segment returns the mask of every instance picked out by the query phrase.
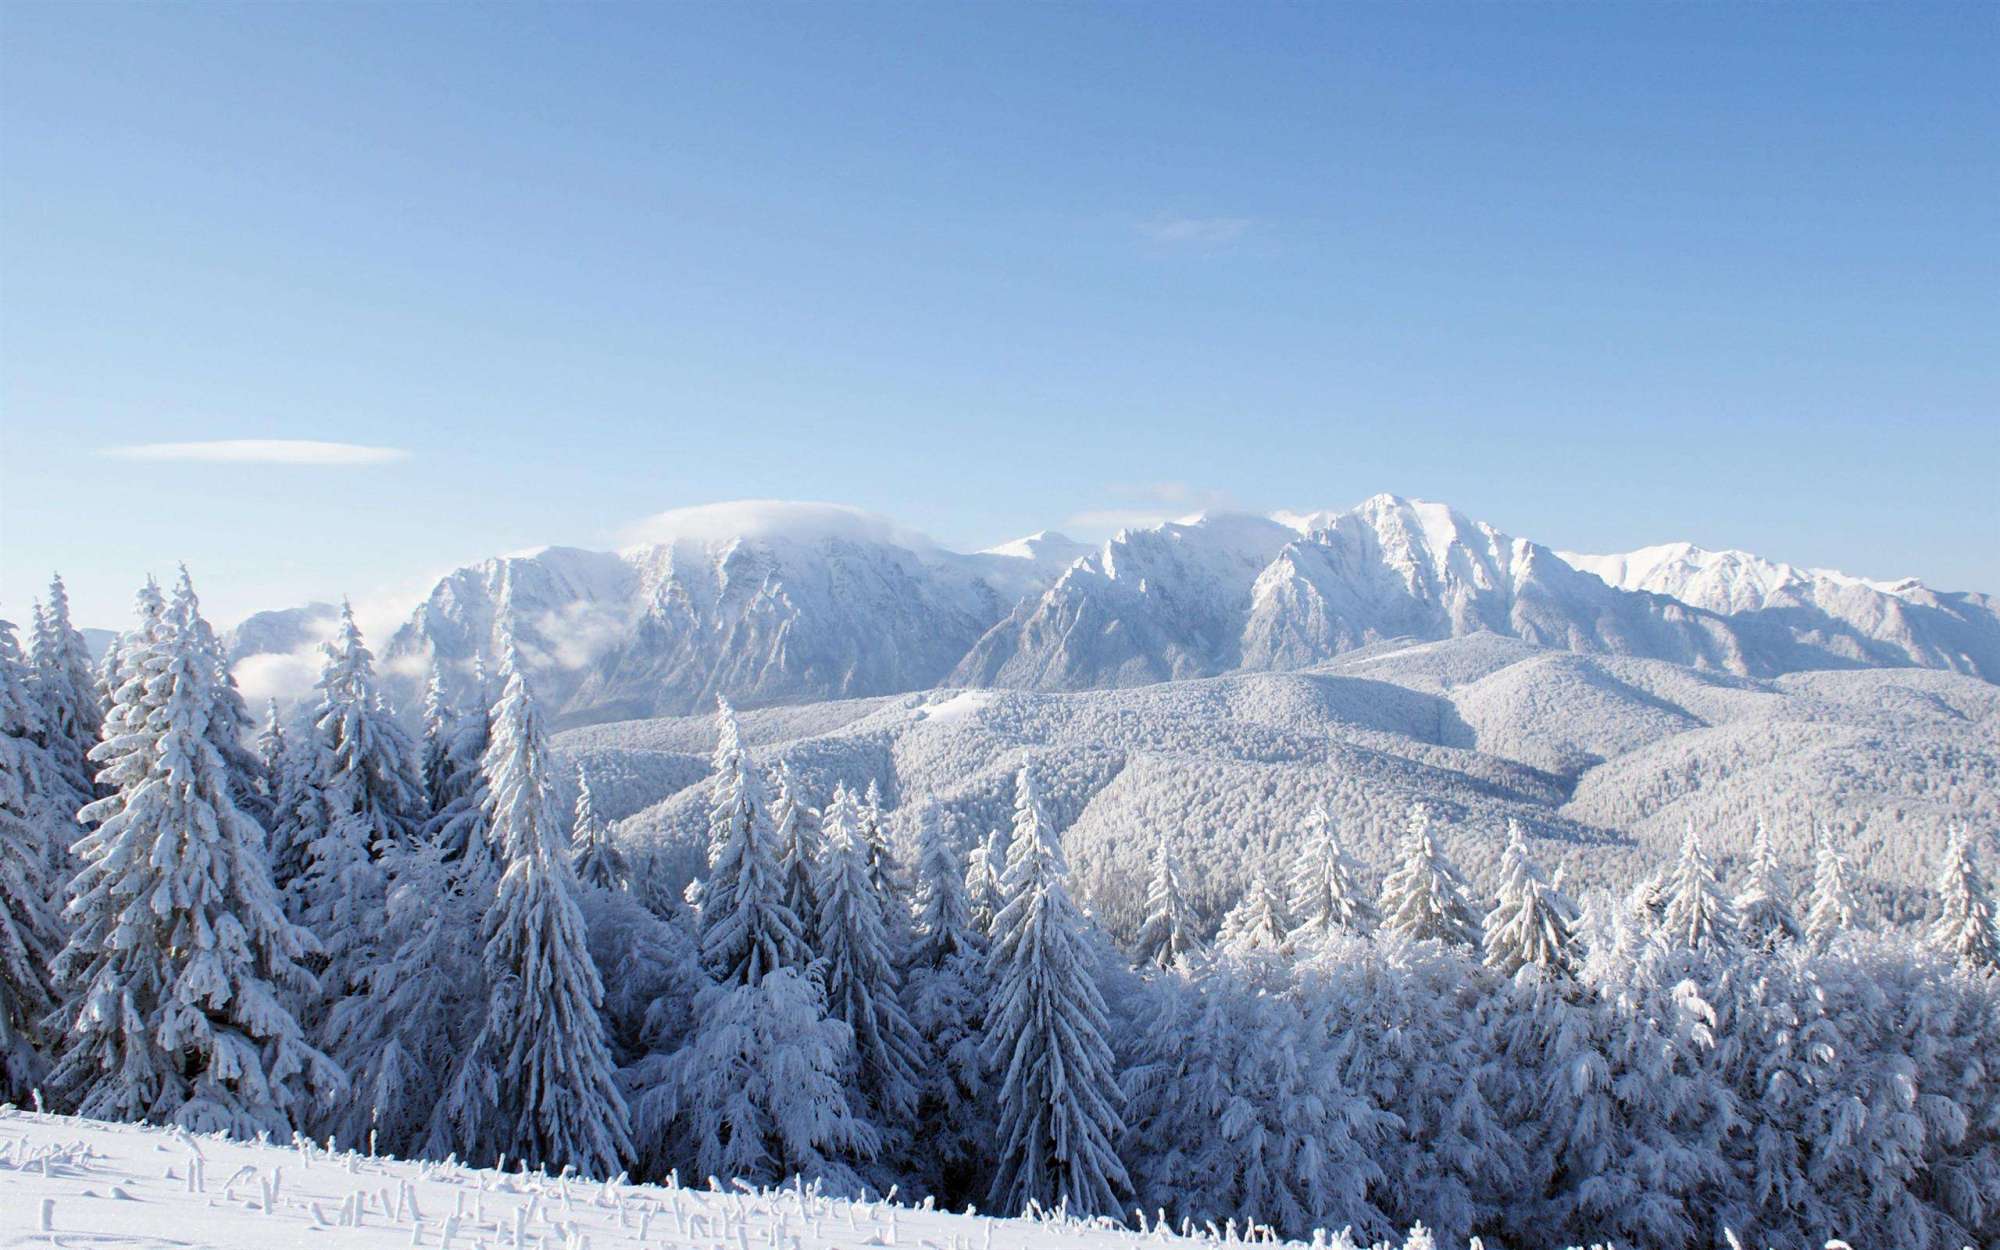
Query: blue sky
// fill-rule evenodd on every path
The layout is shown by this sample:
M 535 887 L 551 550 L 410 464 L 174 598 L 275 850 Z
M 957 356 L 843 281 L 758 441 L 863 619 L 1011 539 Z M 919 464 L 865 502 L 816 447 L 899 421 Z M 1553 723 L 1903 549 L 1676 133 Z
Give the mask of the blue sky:
M 1095 537 L 1119 518 L 1223 506 L 1341 507 L 1380 490 L 1434 498 L 1553 546 L 1610 551 L 1675 538 L 1955 588 L 2000 588 L 2000 91 L 2000 11 L 1986 5 L 832 5 L 828 6 L 8 5 L 0 12 L 0 612 L 20 621 L 51 566 L 63 569 L 86 622 L 120 624 L 140 576 L 186 558 L 219 617 L 342 591 L 368 597 L 486 554 L 551 542 L 609 546 L 632 520 L 667 508 L 737 498 L 827 499 L 886 513 L 953 546 L 980 546 L 1052 524 Z M 221 463 L 107 456 L 112 447 L 229 439 L 336 440 L 408 453 L 358 464 Z

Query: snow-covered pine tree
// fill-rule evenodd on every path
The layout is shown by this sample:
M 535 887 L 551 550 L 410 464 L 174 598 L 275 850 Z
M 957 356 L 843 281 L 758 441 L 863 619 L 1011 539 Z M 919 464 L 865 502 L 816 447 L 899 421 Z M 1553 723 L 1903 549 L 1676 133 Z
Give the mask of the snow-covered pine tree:
M 1791 891 L 1776 853 L 1767 821 L 1761 816 L 1757 820 L 1752 858 L 1742 888 L 1735 900 L 1739 921 L 1746 942 L 1754 949 L 1769 952 L 1784 944 L 1798 941 L 1803 933 L 1793 910 Z
M 915 936 L 904 994 L 910 1020 L 923 1042 L 923 1058 L 918 1069 L 919 1093 L 918 1116 L 924 1149 L 910 1162 L 918 1190 L 952 1207 L 984 1198 L 987 1181 L 983 1167 L 992 1115 L 980 1045 L 989 990 L 986 974 L 987 937 L 973 925 L 963 857 L 945 831 L 936 805 L 927 803 L 919 812 L 916 835 Z
M 1740 944 L 1739 922 L 1732 902 L 1724 890 L 1690 818 L 1685 829 L 1681 852 L 1668 884 L 1668 899 L 1661 927 L 1666 940 L 1685 949 L 1723 955 L 1733 953 Z
M 438 1110 L 440 1121 L 465 1158 L 484 1161 L 503 1152 L 527 1164 L 602 1178 L 612 1176 L 632 1153 L 628 1108 L 617 1082 L 600 1012 L 605 993 L 590 951 L 564 824 L 554 800 L 547 742 L 538 710 L 511 648 L 503 660 L 504 691 L 494 713 L 491 743 L 481 764 L 487 778 L 488 826 L 503 848 L 506 866 L 483 924 L 483 975 L 488 998 L 482 1026 Z
M 968 900 L 972 922 L 977 932 L 990 937 L 993 931 L 993 922 L 1004 902 L 1001 883 L 1005 873 L 1007 846 L 1007 834 L 998 828 L 990 831 L 985 840 L 974 845 L 968 854 L 966 876 Z
M 366 967 L 358 991 L 333 1002 L 329 1014 L 328 1043 L 349 1070 L 353 1093 L 329 1118 L 331 1131 L 349 1147 L 365 1147 L 374 1133 L 376 1150 L 408 1157 L 424 1151 L 430 1122 L 459 1056 L 466 1054 L 485 1005 L 477 996 L 483 985 L 476 941 L 482 916 L 468 908 L 461 885 L 440 844 L 420 839 L 411 844 L 393 843 L 383 864 L 388 880 L 384 922 L 384 954 Z M 453 1148 L 441 1140 L 438 1153 Z
M 44 713 L 30 689 L 30 669 L 20 652 L 13 623 L 0 619 L 0 1098 L 22 1101 L 45 1073 L 43 1023 L 56 1004 L 48 967 L 62 944 L 47 873 L 58 827 L 73 839 L 76 830 L 67 813 L 50 809 L 44 792 L 52 786 L 69 791 L 50 750 L 37 741 Z
M 286 920 L 265 859 L 265 832 L 236 806 L 231 770 L 212 739 L 234 727 L 210 719 L 230 712 L 196 612 L 160 612 L 156 586 L 141 593 L 141 628 L 121 647 L 116 697 L 100 746 L 92 751 L 100 782 L 114 791 L 83 812 L 97 827 L 80 843 L 83 866 L 72 888 L 68 915 L 76 925 L 54 969 L 70 995 L 59 1016 L 62 1050 L 50 1083 L 64 1106 L 94 1118 L 175 1123 L 197 1131 L 288 1134 L 316 1101 L 330 1101 L 346 1084 L 338 1066 L 311 1046 L 285 1003 L 316 988 L 301 962 L 318 950 L 312 935 Z
M 1822 827 L 1816 830 L 1814 876 L 1810 901 L 1803 923 L 1806 938 L 1815 949 L 1825 952 L 1840 935 L 1861 927 L 1860 904 L 1855 894 L 1846 857 L 1835 844 L 1829 831 Z
M 1549 882 L 1529 858 L 1525 830 L 1519 821 L 1509 818 L 1508 827 L 1509 842 L 1502 856 L 1501 883 L 1497 904 L 1488 915 L 1484 927 L 1485 964 L 1509 976 L 1530 965 L 1557 976 L 1575 977 L 1581 962 L 1576 946 L 1574 905 Z
M 917 813 L 914 913 L 914 941 L 911 952 L 912 967 L 940 968 L 961 954 L 985 952 L 985 943 L 973 926 L 962 857 L 945 830 L 936 804 L 927 802 Z
M 267 702 L 265 720 L 256 740 L 255 747 L 260 767 L 260 787 L 271 805 L 273 813 L 272 828 L 274 835 L 279 818 L 279 804 L 285 792 L 290 764 L 290 746 L 276 699 L 271 697 Z
M 458 762 L 452 751 L 453 740 L 458 731 L 459 715 L 449 700 L 441 670 L 434 661 L 428 676 L 421 714 L 422 727 L 418 750 L 418 772 L 431 815 L 442 807 L 441 797 L 451 784 Z
M 263 774 L 261 761 L 250 744 L 256 725 L 238 688 L 222 643 L 200 610 L 199 601 L 186 566 L 182 565 L 168 608 L 200 664 L 207 668 L 212 706 L 208 719 L 208 738 L 224 762 L 236 807 L 268 833 L 273 815 L 271 803 L 260 784 Z
M 1969 829 L 1962 825 L 1953 832 L 1944 868 L 1937 887 L 1941 908 L 1930 935 L 1937 948 L 1971 970 L 2000 969 L 2000 921 L 1989 882 L 1979 870 Z
M 425 782 L 431 813 L 423 828 L 423 839 L 438 842 L 454 865 L 454 874 L 461 880 L 468 898 L 483 909 L 500 874 L 500 854 L 488 832 L 486 783 L 481 763 L 491 739 L 492 707 L 483 663 L 478 663 L 469 703 L 445 726 L 441 724 L 437 731 L 441 755 L 426 772 Z
M 891 1146 L 900 1146 L 915 1109 L 921 1043 L 899 999 L 901 980 L 891 946 L 893 897 L 878 890 L 870 877 L 871 848 L 862 838 L 863 811 L 848 789 L 840 788 L 826 814 L 823 849 L 816 889 L 820 910 L 814 930 L 820 944 L 815 972 L 825 989 L 828 1015 L 848 1025 L 854 1035 L 851 1078 L 863 1113 L 884 1132 Z
M 868 852 L 869 877 L 873 888 L 890 902 L 886 912 L 888 940 L 894 964 L 898 969 L 906 963 L 912 939 L 909 886 L 903 866 L 895 851 L 887 821 L 882 809 L 880 785 L 872 778 L 861 796 L 857 810 L 859 835 Z
M 1141 961 L 1159 967 L 1171 967 L 1176 961 L 1198 949 L 1199 944 L 1192 911 L 1186 900 L 1179 862 L 1164 830 L 1157 836 L 1154 854 L 1154 870 L 1149 883 L 1146 901 L 1146 917 L 1137 942 L 1137 956 Z
M 801 966 L 807 956 L 801 922 L 784 902 L 784 885 L 778 870 L 778 849 L 755 771 L 743 747 L 734 714 L 727 702 L 718 696 L 718 742 L 714 757 L 709 825 L 709 875 L 700 887 L 701 957 L 715 981 L 754 985 L 775 967 Z
M 1293 924 L 1277 888 L 1273 886 L 1263 868 L 1259 866 L 1241 898 L 1224 917 L 1216 935 L 1216 943 L 1219 948 L 1238 954 L 1256 952 L 1282 953 L 1288 949 L 1288 940 Z
M 298 914 L 325 947 L 324 989 L 334 998 L 362 990 L 384 934 L 387 880 L 384 862 L 396 850 L 410 845 L 421 824 L 425 807 L 408 736 L 377 704 L 371 653 L 363 643 L 349 607 L 344 602 L 336 638 L 323 645 L 324 660 L 310 735 L 308 790 L 318 801 L 309 826 L 318 832 L 305 849 L 303 874 L 293 885 Z
M 575 806 L 571 843 L 577 877 L 586 887 L 621 891 L 629 885 L 629 867 L 623 853 L 610 838 L 608 830 L 595 814 L 588 778 L 580 761 L 577 768 L 578 795 Z
M 40 715 L 36 736 L 65 780 L 79 796 L 79 806 L 95 796 L 93 771 L 86 757 L 101 737 L 103 714 L 96 691 L 95 673 L 82 634 L 72 626 L 66 589 L 59 574 L 51 578 L 47 601 L 38 607 L 34 617 L 29 656 L 31 690 Z
M 1114 1145 L 1121 1133 L 1120 1100 L 1102 997 L 1092 974 L 1097 964 L 1087 920 L 1068 893 L 1066 864 L 1057 834 L 1042 811 L 1030 767 L 1018 774 L 1013 836 L 1003 888 L 1006 902 L 997 917 L 989 965 L 995 988 L 987 1022 L 986 1053 L 990 1069 L 998 1073 L 999 1163 L 990 1194 L 993 1207 L 1020 1212 L 1031 1202 L 1084 1214 L 1115 1214 L 1120 1193 L 1131 1187 Z
M 785 905 L 799 921 L 806 950 L 816 953 L 819 948 L 814 928 L 820 910 L 816 886 L 821 852 L 820 815 L 805 800 L 798 781 L 788 765 L 781 761 L 772 769 L 773 793 L 771 808 Z
M 641 1137 L 668 1141 L 668 1152 L 687 1175 L 737 1178 L 753 1184 L 774 1185 L 796 1177 L 840 1193 L 858 1193 L 863 1187 L 850 1162 L 872 1160 L 880 1146 L 874 1129 L 852 1111 L 843 1080 L 852 1033 L 845 1025 L 826 1016 L 819 986 L 801 970 L 784 966 L 768 969 L 756 983 L 732 981 L 707 986 L 694 999 L 696 1029 L 686 1045 L 654 1064 L 662 1078 L 643 1084 L 635 1109 Z
M 1447 944 L 1477 948 L 1481 945 L 1478 923 L 1467 897 L 1465 880 L 1437 844 L 1428 807 L 1418 802 L 1409 809 L 1408 826 L 1399 866 L 1384 880 L 1382 894 L 1383 926 L 1412 940 L 1436 940 Z
M 1294 942 L 1324 938 L 1338 929 L 1365 935 L 1379 923 L 1379 914 L 1359 882 L 1356 864 L 1345 853 L 1340 842 L 1337 821 L 1329 803 L 1316 804 L 1308 823 L 1306 851 L 1297 864 L 1290 883 L 1290 908 L 1296 926 L 1293 936 Z

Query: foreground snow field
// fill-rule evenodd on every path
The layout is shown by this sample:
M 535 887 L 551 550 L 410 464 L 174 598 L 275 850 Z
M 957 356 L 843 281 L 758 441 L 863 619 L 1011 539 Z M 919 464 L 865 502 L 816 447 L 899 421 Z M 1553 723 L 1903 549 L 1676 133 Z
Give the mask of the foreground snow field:
M 1117 1246 L 1245 1244 L 1241 1233 L 1191 1237 L 1064 1220 L 1001 1219 L 819 1197 L 796 1190 L 720 1192 L 640 1184 L 608 1184 L 328 1152 L 304 1143 L 284 1147 L 8 1109 L 0 1111 L 0 1247 L 202 1247 L 217 1250 L 371 1250 L 390 1247 L 525 1248 L 532 1250 L 617 1250 L 646 1247 L 716 1250 L 833 1250 L 846 1247 L 899 1246 L 937 1250 L 1093 1250 Z M 1405 1243 L 1407 1250 L 1431 1247 L 1428 1235 L 1417 1231 Z M 1352 1244 L 1335 1236 L 1316 1244 L 1337 1248 Z

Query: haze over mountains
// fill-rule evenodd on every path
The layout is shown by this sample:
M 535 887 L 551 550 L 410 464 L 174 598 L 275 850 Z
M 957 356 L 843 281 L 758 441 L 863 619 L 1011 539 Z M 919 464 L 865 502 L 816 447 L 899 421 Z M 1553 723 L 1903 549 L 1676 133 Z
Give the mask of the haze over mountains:
M 1093 548 L 1048 531 L 977 553 L 947 552 L 878 518 L 833 505 L 774 503 L 693 508 L 655 518 L 643 542 L 614 553 L 552 547 L 461 568 L 440 581 L 391 639 L 375 639 L 391 670 L 413 683 L 435 658 L 458 681 L 508 633 L 522 650 L 558 722 L 571 725 L 705 711 L 719 692 L 745 708 L 960 686 L 1062 691 L 1121 688 L 1232 673 L 1301 670 L 1386 639 L 1436 640 L 1489 633 L 1560 651 L 1661 660 L 1706 671 L 1765 678 L 1803 671 L 1868 667 L 1931 667 L 2000 682 L 2000 604 L 1986 594 L 1936 592 L 1913 581 L 1880 583 L 1680 544 L 1616 556 L 1569 555 L 1501 532 L 1441 504 L 1378 494 L 1350 510 L 1268 516 L 1216 513 L 1126 531 Z M 329 626 L 331 613 L 316 605 L 253 616 L 231 635 L 236 658 L 296 652 Z

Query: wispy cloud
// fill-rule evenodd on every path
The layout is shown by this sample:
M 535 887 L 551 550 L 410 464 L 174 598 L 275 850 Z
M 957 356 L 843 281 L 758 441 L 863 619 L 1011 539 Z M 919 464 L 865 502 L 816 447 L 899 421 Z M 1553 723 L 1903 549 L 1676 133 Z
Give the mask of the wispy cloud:
M 411 454 L 406 449 L 312 440 L 267 440 L 245 439 L 124 445 L 102 449 L 100 454 L 118 459 L 226 463 L 249 463 L 336 466 L 363 466 L 403 460 Z
M 1178 216 L 1162 216 L 1140 223 L 1139 230 L 1142 237 L 1154 244 L 1192 246 L 1217 246 L 1240 240 L 1252 230 L 1254 224 L 1251 218 L 1218 216 L 1206 217 Z

